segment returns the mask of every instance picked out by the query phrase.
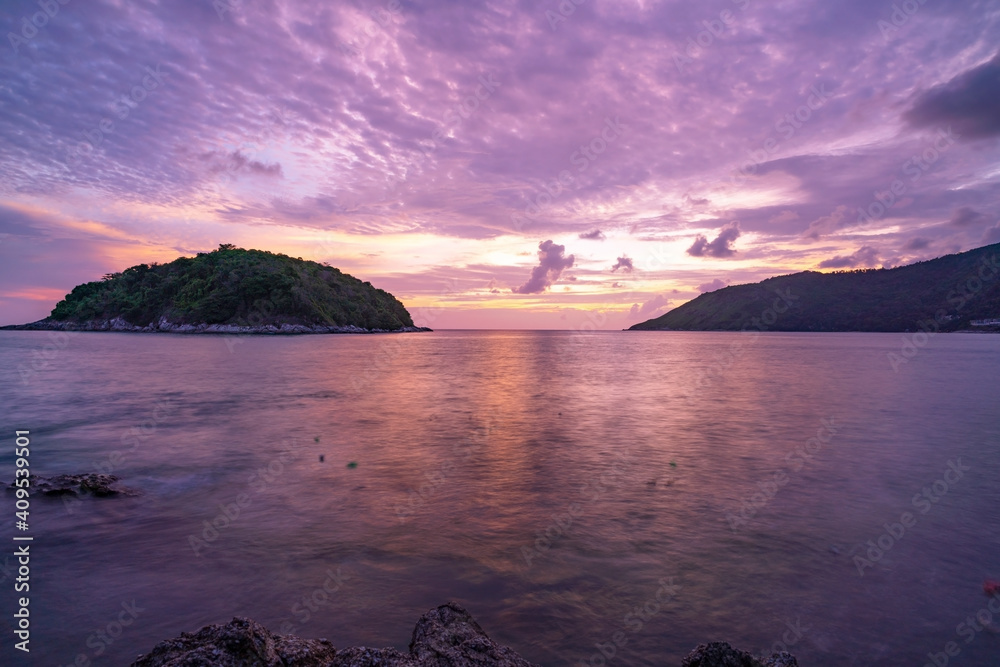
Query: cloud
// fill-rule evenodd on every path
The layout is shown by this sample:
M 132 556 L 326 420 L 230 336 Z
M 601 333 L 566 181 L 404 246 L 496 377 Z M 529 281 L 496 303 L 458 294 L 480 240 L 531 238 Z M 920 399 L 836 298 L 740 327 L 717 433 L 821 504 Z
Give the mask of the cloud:
M 627 253 L 647 271 L 646 248 L 684 249 L 704 233 L 691 262 L 714 257 L 710 243 L 730 220 L 739 220 L 744 243 L 738 250 L 761 274 L 716 273 L 736 284 L 800 269 L 871 243 L 889 254 L 919 235 L 936 239 L 931 249 L 958 252 L 977 242 L 996 217 L 963 228 L 943 224 L 963 205 L 993 216 L 1000 211 L 1000 142 L 958 142 L 913 181 L 913 157 L 932 155 L 936 127 L 996 125 L 968 82 L 991 70 L 1000 28 L 990 2 L 928 3 L 906 23 L 906 38 L 882 42 L 871 5 L 861 2 L 750 3 L 725 1 L 737 19 L 708 47 L 695 50 L 684 74 L 673 65 L 710 14 L 691 2 L 584 3 L 554 32 L 535 3 L 407 3 L 381 24 L 368 12 L 386 1 L 223 2 L 233 9 L 220 18 L 210 0 L 180 2 L 96 2 L 77 12 L 69 2 L 34 38 L 0 60 L 0 199 L 105 225 L 99 238 L 77 225 L 67 230 L 87 264 L 71 276 L 60 266 L 74 251 L 8 254 L 30 234 L 17 218 L 0 219 L 6 275 L 31 270 L 29 286 L 47 286 L 45 272 L 58 272 L 67 286 L 147 259 L 141 254 L 105 240 L 107 228 L 174 248 L 212 248 L 222 241 L 322 259 L 417 301 L 462 309 L 433 279 L 440 272 L 460 281 L 484 301 L 500 298 L 482 287 L 495 274 L 506 297 L 529 277 L 540 238 L 592 248 L 630 230 L 636 237 L 606 253 Z M 854 229 L 857 209 L 898 179 L 905 181 L 906 216 L 896 207 L 874 237 L 837 238 Z M 607 115 L 621 112 L 626 129 L 580 172 L 571 156 L 600 138 Z M 656 279 L 689 288 L 713 279 L 682 264 L 658 268 Z M 141 102 L 109 108 L 162 63 L 163 82 Z M 837 93 L 817 109 L 806 106 L 817 76 L 837 82 Z M 579 303 L 600 291 L 550 289 L 542 296 L 553 303 Z M 508 244 L 531 251 L 529 258 L 493 267 L 493 252 Z M 751 179 L 732 181 L 733 168 L 763 151 L 769 154 Z M 950 109 L 947 121 L 917 132 L 900 114 L 925 123 L 936 105 Z M 101 141 L 74 169 L 63 166 L 91 135 Z M 802 236 L 807 233 L 837 239 L 820 253 Z M 4 25 L 12 27 L 36 0 L 21 0 Z M 334 240 L 326 251 L 310 246 L 317 230 Z M 952 101 L 932 87 L 945 81 L 960 94 Z M 511 225 L 510 215 L 536 211 L 523 226 Z M 606 256 L 597 255 L 593 273 L 607 275 Z M 524 322 L 529 309 L 508 309 L 512 322 Z M 977 88 L 987 103 L 998 94 L 988 86 Z M 114 130 L 99 136 L 104 118 L 114 121 Z M 426 239 L 441 250 L 415 249 Z M 575 266 L 558 277 L 566 285 Z
M 870 267 L 880 263 L 878 250 L 870 246 L 863 246 L 851 255 L 845 256 L 836 256 L 830 259 L 823 261 L 819 264 L 819 268 L 843 268 Z
M 710 292 L 715 291 L 722 288 L 728 284 L 726 282 L 717 278 L 712 281 L 708 283 L 704 283 L 697 286 L 697 290 L 702 293 Z
M 205 157 L 211 164 L 209 169 L 213 173 L 222 173 L 227 172 L 231 174 L 244 173 L 255 175 L 281 178 L 283 174 L 281 163 L 266 163 L 244 155 L 239 149 L 230 153 L 221 156 L 216 153 L 209 153 Z
M 615 273 L 618 269 L 622 269 L 625 272 L 632 273 L 634 268 L 632 259 L 631 259 L 626 256 L 622 256 L 617 258 L 616 264 L 612 267 L 611 271 Z
M 919 237 L 909 240 L 903 247 L 904 250 L 912 251 L 925 249 L 930 245 L 932 241 L 926 238 Z
M 539 244 L 539 265 L 533 268 L 529 279 L 522 285 L 511 290 L 515 293 L 522 294 L 538 294 L 543 292 L 556 281 L 564 270 L 574 266 L 574 255 L 565 256 L 565 246 L 555 244 L 549 239 Z
M 904 114 L 904 118 L 912 125 L 918 127 L 934 126 L 939 127 L 953 126 L 959 138 L 979 138 L 1000 135 L 1000 53 L 991 60 L 960 74 L 944 84 L 934 87 L 920 95 L 911 109 Z
M 991 227 L 986 229 L 981 240 L 984 245 L 989 245 L 997 243 L 1000 243 L 1000 222 L 997 222 L 997 224 Z
M 657 312 L 669 306 L 670 300 L 662 295 L 656 295 L 655 297 L 641 305 L 637 304 L 633 304 L 628 315 L 630 319 L 639 318 L 650 319 L 660 314 Z
M 706 256 L 718 258 L 732 257 L 737 251 L 731 246 L 741 235 L 738 222 L 735 221 L 723 227 L 715 240 L 709 242 L 704 235 L 698 235 L 692 246 L 686 250 L 690 256 L 700 257 Z
M 767 220 L 771 224 L 779 224 L 785 222 L 790 222 L 799 219 L 799 215 L 797 212 L 790 210 L 784 210 Z
M 4 236 L 12 235 L 27 236 L 44 236 L 38 227 L 39 222 L 43 221 L 25 211 L 10 207 L 0 203 L 0 233 Z
M 951 225 L 962 227 L 975 225 L 979 225 L 987 221 L 986 216 L 970 207 L 964 206 L 955 211 L 949 221 Z
M 847 226 L 850 221 L 846 219 L 847 209 L 847 205 L 839 205 L 829 214 L 816 219 L 809 223 L 807 230 L 803 234 L 805 238 L 817 240 L 822 236 L 832 233 L 843 227 Z

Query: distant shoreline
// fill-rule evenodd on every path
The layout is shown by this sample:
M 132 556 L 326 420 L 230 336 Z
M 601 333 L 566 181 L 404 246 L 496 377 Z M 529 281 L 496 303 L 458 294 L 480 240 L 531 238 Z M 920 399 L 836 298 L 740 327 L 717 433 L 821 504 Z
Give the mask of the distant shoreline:
M 134 325 L 119 317 L 111 320 L 93 321 L 80 323 L 43 320 L 27 324 L 1 326 L 0 330 L 86 332 L 157 333 L 166 333 L 200 335 L 303 335 L 326 334 L 361 334 L 429 332 L 433 330 L 426 327 L 403 327 L 399 329 L 368 329 L 352 325 L 344 326 L 291 324 L 240 325 L 228 324 L 177 324 L 162 320 L 158 323 L 144 326 Z
M 767 331 L 726 329 L 673 329 L 669 328 L 655 329 L 633 329 L 621 329 L 622 332 L 643 332 L 662 333 L 666 332 L 677 333 L 752 333 L 757 334 L 780 333 L 825 334 L 836 333 L 879 334 L 905 334 L 918 332 L 907 330 L 875 331 L 851 330 L 834 330 L 814 331 L 772 329 Z M 980 329 L 960 329 L 952 331 L 943 331 L 935 333 L 948 334 L 1000 334 L 1000 328 L 982 328 Z

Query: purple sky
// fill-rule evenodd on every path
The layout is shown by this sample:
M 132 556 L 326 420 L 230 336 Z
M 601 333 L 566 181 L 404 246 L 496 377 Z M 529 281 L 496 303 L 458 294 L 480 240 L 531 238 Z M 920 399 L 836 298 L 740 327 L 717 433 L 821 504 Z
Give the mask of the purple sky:
M 0 51 L 0 325 L 41 319 L 75 285 L 140 262 L 167 261 L 228 242 L 328 262 L 396 294 L 420 323 L 439 328 L 620 328 L 664 312 L 706 291 L 792 271 L 899 265 L 1000 241 L 1000 1 L 681 2 L 585 0 L 514 2 L 135 0 L 6 1 L 0 11 L 5 40 Z

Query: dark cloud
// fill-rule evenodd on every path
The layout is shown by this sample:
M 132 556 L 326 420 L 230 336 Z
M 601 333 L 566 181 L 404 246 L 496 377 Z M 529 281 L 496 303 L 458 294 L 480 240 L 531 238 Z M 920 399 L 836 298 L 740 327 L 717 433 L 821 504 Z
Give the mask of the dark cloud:
M 579 239 L 590 240 L 598 240 L 603 241 L 606 237 L 603 232 L 599 229 L 595 229 L 591 231 L 579 234 Z
M 732 257 L 737 251 L 731 246 L 740 237 L 741 231 L 737 222 L 732 222 L 721 229 L 719 235 L 712 241 L 708 241 L 704 235 L 698 235 L 692 246 L 686 250 L 690 256 L 700 257 L 705 256 L 719 258 Z
M 820 262 L 819 268 L 843 268 L 872 267 L 880 263 L 879 255 L 879 251 L 873 247 L 869 246 L 863 246 L 854 253 L 847 256 L 836 256 L 830 259 Z
M 726 282 L 717 278 L 710 282 L 701 284 L 697 286 L 697 290 L 702 293 L 715 291 L 727 286 Z
M 610 271 L 615 272 L 620 269 L 628 273 L 632 273 L 634 269 L 633 260 L 625 256 L 617 257 L 617 261 Z
M 925 249 L 931 245 L 932 241 L 929 239 L 921 237 L 918 237 L 911 239 L 903 245 L 903 250 L 913 251 Z
M 565 255 L 565 246 L 555 244 L 549 239 L 539 244 L 539 265 L 533 268 L 529 279 L 523 284 L 511 290 L 515 293 L 522 294 L 538 294 L 543 292 L 556 281 L 564 270 L 573 266 L 574 262 L 574 255 Z
M 955 210 L 948 223 L 955 226 L 963 227 L 983 224 L 987 220 L 986 216 L 970 207 L 964 206 Z
M 280 163 L 265 163 L 243 154 L 239 149 L 223 156 L 210 155 L 211 165 L 210 170 L 215 173 L 227 172 L 231 174 L 246 173 L 263 176 L 282 177 L 283 173 Z
M 959 138 L 981 138 L 1000 134 L 1000 53 L 990 61 L 967 71 L 940 85 L 930 89 L 919 96 L 911 109 L 904 116 L 912 125 L 920 127 L 932 126 L 939 127 L 952 126 Z
M 17 209 L 0 204 L 0 234 L 5 236 L 9 235 L 28 236 L 43 236 L 42 232 L 38 229 L 38 220 L 33 216 Z

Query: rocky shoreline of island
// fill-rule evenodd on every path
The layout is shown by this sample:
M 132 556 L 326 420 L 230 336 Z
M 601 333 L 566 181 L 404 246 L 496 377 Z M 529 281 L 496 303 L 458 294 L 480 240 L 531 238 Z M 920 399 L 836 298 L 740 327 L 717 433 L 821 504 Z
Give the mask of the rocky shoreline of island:
M 537 667 L 510 648 L 494 642 L 466 609 L 452 601 L 430 610 L 417 621 L 406 654 L 392 648 L 353 647 L 338 649 L 326 639 L 305 639 L 292 635 L 276 635 L 251 619 L 236 617 L 224 625 L 212 625 L 159 643 L 147 654 L 138 656 L 130 667 L 177 667 L 181 665 L 225 667 L 438 667 L 445 665 L 456 667 Z M 723 642 L 698 645 L 682 660 L 681 667 L 799 667 L 796 658 L 787 652 L 775 653 L 766 658 L 759 658 Z
M 143 326 L 130 323 L 121 317 L 111 319 L 87 321 L 83 322 L 59 321 L 48 318 L 27 324 L 2 326 L 0 330 L 57 331 L 76 332 L 170 333 L 183 334 L 273 335 L 332 334 L 364 334 L 429 332 L 433 330 L 427 327 L 407 326 L 396 329 L 365 328 L 352 325 L 343 326 L 329 325 L 309 325 L 290 323 L 253 325 L 192 323 L 181 323 L 171 322 L 162 316 L 158 321 Z

